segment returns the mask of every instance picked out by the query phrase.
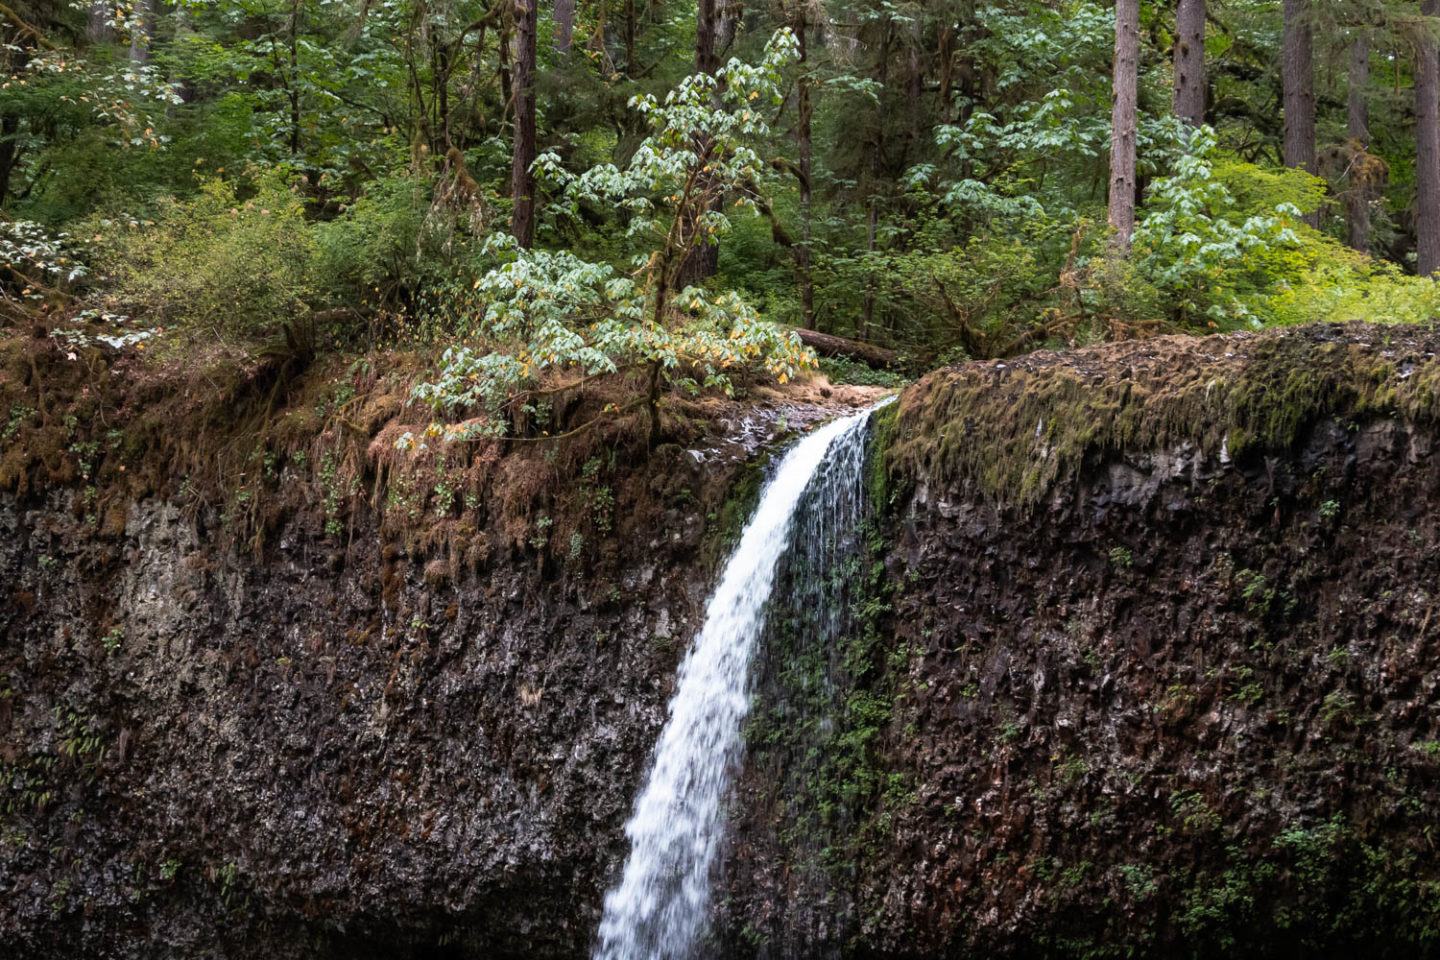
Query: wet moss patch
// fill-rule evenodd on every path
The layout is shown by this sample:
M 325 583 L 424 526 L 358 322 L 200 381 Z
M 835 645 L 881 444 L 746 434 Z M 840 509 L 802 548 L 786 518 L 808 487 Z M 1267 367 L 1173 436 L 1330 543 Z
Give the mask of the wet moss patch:
M 1075 476 L 1086 460 L 1118 452 L 1192 445 L 1208 458 L 1234 458 L 1259 449 L 1285 449 L 1296 442 L 1308 426 L 1325 417 L 1362 420 L 1393 415 L 1433 423 L 1440 415 L 1440 338 L 1434 330 L 1347 323 L 1203 338 L 1172 336 L 1065 352 L 1041 352 L 1013 360 L 970 364 L 934 372 L 902 394 L 888 464 L 892 474 L 973 490 L 994 503 L 1032 504 Z

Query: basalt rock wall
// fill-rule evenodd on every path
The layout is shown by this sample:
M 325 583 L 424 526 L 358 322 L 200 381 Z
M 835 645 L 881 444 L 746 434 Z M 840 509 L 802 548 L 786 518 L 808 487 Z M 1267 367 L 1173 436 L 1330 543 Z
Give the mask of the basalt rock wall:
M 1149 341 L 939 371 L 906 392 L 877 455 L 877 507 L 865 594 L 840 659 L 851 664 L 822 755 L 797 793 L 824 815 L 809 822 L 846 824 L 818 851 L 796 831 L 793 801 L 753 774 L 743 782 L 748 817 L 735 837 L 724 906 L 727 952 L 745 956 L 1409 956 L 1433 953 L 1440 906 L 1440 859 L 1432 828 L 1440 808 L 1440 443 L 1435 426 L 1438 337 L 1360 327 L 1322 327 L 1266 335 Z M 808 743 L 761 726 L 750 749 L 773 769 L 797 763 Z M 807 943 L 787 935 L 793 915 L 807 915 L 818 888 L 832 906 Z
M 1244 337 L 1157 340 L 941 370 L 912 387 L 876 425 L 867 523 L 844 570 L 847 625 L 834 649 L 792 658 L 783 635 L 762 654 L 708 950 L 724 957 L 1310 954 L 1359 949 L 1409 956 L 1431 950 L 1440 902 L 1440 602 L 1440 337 L 1414 330 L 1325 327 Z M 259 547 L 226 535 L 224 514 L 178 495 L 139 498 L 99 537 L 82 486 L 54 484 L 0 500 L 0 943 L 14 957 L 584 957 L 625 847 L 622 828 L 719 561 L 758 473 L 682 443 L 607 476 L 615 501 L 601 538 L 594 490 L 575 501 L 594 516 L 580 541 L 536 521 L 481 558 L 445 559 L 358 505 L 337 524 L 325 509 L 279 521 Z M 788 429 L 822 414 L 812 409 L 771 416 Z

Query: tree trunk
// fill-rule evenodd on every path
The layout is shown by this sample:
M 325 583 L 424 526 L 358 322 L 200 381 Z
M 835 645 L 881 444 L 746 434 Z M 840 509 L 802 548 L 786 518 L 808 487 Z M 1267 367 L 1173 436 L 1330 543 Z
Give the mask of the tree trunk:
M 555 0 L 554 13 L 556 24 L 554 35 L 555 50 L 562 56 L 568 54 L 572 46 L 575 9 L 575 0 Z
M 1139 0 L 1117 0 L 1116 6 L 1113 75 L 1112 139 L 1110 163 L 1109 210 L 1108 222 L 1114 233 L 1111 251 L 1118 256 L 1128 255 L 1135 223 L 1139 29 Z
M 1417 274 L 1428 277 L 1440 268 L 1440 50 L 1433 38 L 1427 32 L 1419 45 L 1415 82 L 1416 144 L 1416 197 Z M 1422 0 L 1421 13 L 1427 17 L 1440 16 L 1440 0 Z
M 289 22 L 288 55 L 289 59 L 288 94 L 290 109 L 290 149 L 292 156 L 299 156 L 301 144 L 301 128 L 300 93 L 298 85 L 298 32 L 301 7 L 301 0 L 292 0 Z M 154 0 L 145 0 L 153 7 Z
M 795 331 L 802 343 L 814 349 L 817 354 L 824 357 L 845 357 L 881 369 L 885 368 L 896 362 L 898 355 L 896 351 L 851 339 L 823 333 L 810 329 L 799 328 Z
M 923 91 L 924 71 L 920 55 L 924 42 L 921 17 L 912 17 L 908 47 L 907 106 L 910 117 L 910 137 L 913 149 L 922 150 L 922 110 L 921 103 Z
M 799 211 L 801 222 L 801 242 L 795 247 L 795 255 L 803 324 L 807 327 L 814 328 L 813 286 L 811 276 L 812 199 L 812 167 L 813 163 L 811 81 L 809 74 L 806 11 L 806 0 L 799 0 L 795 4 L 796 15 L 794 25 L 799 47 L 800 75 L 797 92 L 797 128 L 799 171 Z
M 737 33 L 738 21 L 743 12 L 743 6 L 730 0 L 715 0 L 715 34 L 713 56 L 716 69 L 724 62 Z
M 1206 83 L 1204 53 L 1205 35 L 1206 0 L 1179 0 L 1176 18 L 1176 38 L 1174 46 L 1174 74 L 1173 107 L 1175 115 L 1193 127 L 1200 127 L 1204 121 Z
M 715 76 L 719 67 L 718 47 L 721 9 L 719 0 L 699 0 L 697 15 L 697 34 L 695 64 L 695 72 Z M 681 265 L 675 285 L 677 290 L 682 290 L 718 273 L 719 244 L 702 240 L 690 253 Z M 711 205 L 711 209 L 721 209 L 723 198 L 715 197 Z M 686 232 L 693 232 L 698 227 L 692 222 L 685 225 Z M 696 149 L 702 153 L 709 146 L 699 142 Z M 701 192 L 708 192 L 708 184 L 701 184 Z
M 113 39 L 114 32 L 112 24 L 113 4 L 107 0 L 92 0 L 89 7 L 86 31 L 86 38 L 93 44 L 105 43 Z
M 10 183 L 14 169 L 21 154 L 21 146 L 18 139 L 19 123 L 18 117 L 11 114 L 0 115 L 0 210 L 3 208 L 10 191 Z
M 637 66 L 636 48 L 638 32 L 637 12 L 634 0 L 625 0 L 624 7 L 623 42 L 625 53 L 625 69 L 628 76 L 633 77 Z M 600 26 L 598 30 L 603 42 L 603 28 L 604 4 L 603 0 L 599 5 L 600 15 Z
M 891 34 L 891 22 L 888 16 L 883 25 L 876 79 L 878 84 L 874 121 L 875 127 L 871 143 L 871 159 L 870 170 L 871 178 L 867 220 L 867 253 L 873 256 L 877 249 L 879 188 L 878 182 L 883 168 L 883 151 L 886 117 L 886 92 Z M 861 338 L 870 337 L 874 316 L 876 278 L 873 274 L 873 264 L 867 265 L 866 287 L 862 303 Z
M 136 18 L 136 26 L 132 32 L 129 53 L 130 63 L 138 65 L 147 62 L 150 56 L 150 42 L 153 35 L 153 26 L 154 0 L 136 0 L 133 8 Z
M 1283 158 L 1285 166 L 1305 170 L 1312 174 L 1317 174 L 1315 102 L 1313 80 L 1313 37 L 1310 22 L 1310 0 L 1283 0 L 1282 75 L 1284 132 L 1283 139 Z M 1317 211 L 1305 216 L 1306 223 L 1318 228 L 1321 214 Z
M 1349 152 L 1351 156 L 1346 204 L 1347 210 L 1347 237 L 1349 245 L 1357 251 L 1368 254 L 1370 250 L 1370 205 L 1372 188 L 1368 150 L 1370 137 L 1368 119 L 1367 93 L 1370 63 L 1368 37 L 1361 29 L 1351 43 L 1348 91 L 1348 135 L 1351 142 Z
M 535 80 L 538 22 L 538 0 L 516 0 L 517 29 L 514 71 L 512 85 L 515 107 L 511 181 L 512 211 L 512 234 L 521 248 L 528 249 L 533 246 L 535 227 L 534 183 L 531 168 L 536 156 L 536 109 Z

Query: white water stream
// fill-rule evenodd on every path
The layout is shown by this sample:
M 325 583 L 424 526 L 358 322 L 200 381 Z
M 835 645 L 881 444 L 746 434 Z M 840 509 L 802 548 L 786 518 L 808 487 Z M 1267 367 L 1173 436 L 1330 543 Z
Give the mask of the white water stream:
M 861 483 L 866 426 L 873 409 L 823 425 L 797 442 L 785 455 L 761 493 L 759 503 L 708 604 L 704 625 L 679 668 L 677 690 L 669 705 L 669 715 L 654 753 L 653 767 L 625 829 L 632 846 L 620 881 L 607 895 L 593 960 L 675 960 L 689 956 L 704 926 L 709 904 L 711 870 L 722 838 L 722 804 L 740 752 L 740 728 L 749 708 L 748 682 L 756 638 L 761 633 L 778 563 L 791 543 L 797 506 L 814 481 L 852 502 Z

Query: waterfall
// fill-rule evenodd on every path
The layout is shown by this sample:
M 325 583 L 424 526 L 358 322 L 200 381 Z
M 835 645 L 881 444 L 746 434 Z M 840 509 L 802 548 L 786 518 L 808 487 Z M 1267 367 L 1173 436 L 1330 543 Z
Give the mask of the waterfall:
M 749 708 L 748 680 L 757 637 L 762 633 L 778 564 L 791 544 L 797 509 L 808 489 L 816 502 L 834 506 L 813 511 L 811 523 L 831 524 L 856 516 L 861 497 L 866 427 L 873 409 L 828 423 L 801 439 L 787 452 L 761 492 L 759 502 L 707 606 L 705 622 L 680 667 L 668 718 L 653 755 L 653 766 L 625 830 L 632 846 L 620 882 L 607 894 L 594 957 L 599 960 L 649 960 L 687 957 L 703 928 L 708 910 L 712 867 L 722 838 L 722 805 L 740 750 L 740 728 Z M 816 534 L 808 522 L 803 535 L 807 542 Z

